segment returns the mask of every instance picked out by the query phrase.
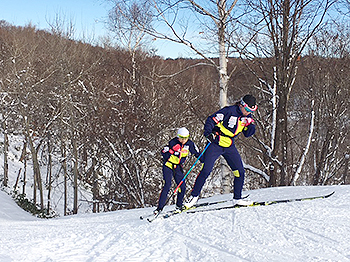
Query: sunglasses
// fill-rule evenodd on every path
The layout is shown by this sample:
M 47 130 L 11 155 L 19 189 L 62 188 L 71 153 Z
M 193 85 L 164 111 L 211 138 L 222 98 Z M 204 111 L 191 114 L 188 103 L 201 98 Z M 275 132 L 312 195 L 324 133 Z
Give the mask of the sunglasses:
M 257 109 L 257 105 L 255 105 L 251 107 L 249 107 L 247 103 L 246 103 L 242 100 L 241 99 L 241 104 L 247 112 L 252 113 L 256 111 Z
M 188 136 L 184 136 L 178 135 L 179 138 L 184 139 L 188 139 L 190 137 Z

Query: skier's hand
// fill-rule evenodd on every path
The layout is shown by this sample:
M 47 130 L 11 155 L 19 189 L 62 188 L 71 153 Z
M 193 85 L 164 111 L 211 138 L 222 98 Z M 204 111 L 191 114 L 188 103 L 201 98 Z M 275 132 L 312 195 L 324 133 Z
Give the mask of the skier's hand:
M 181 150 L 181 146 L 179 144 L 175 144 L 177 145 L 173 146 L 173 148 L 169 150 L 170 153 L 176 156 L 177 156 L 179 155 Z
M 214 133 L 211 133 L 205 138 L 211 143 L 215 140 L 216 136 Z
M 181 148 L 180 144 L 177 144 L 173 146 L 172 149 L 174 151 L 180 151 L 181 149 Z
M 242 124 L 246 127 L 253 123 L 254 121 L 252 118 L 248 117 L 242 117 L 241 120 Z
M 175 156 L 179 156 L 180 154 L 180 152 L 178 151 L 176 151 L 172 154 Z
M 218 126 L 214 126 L 214 128 L 213 128 L 211 133 L 215 135 L 215 136 L 220 134 L 221 131 L 219 127 Z

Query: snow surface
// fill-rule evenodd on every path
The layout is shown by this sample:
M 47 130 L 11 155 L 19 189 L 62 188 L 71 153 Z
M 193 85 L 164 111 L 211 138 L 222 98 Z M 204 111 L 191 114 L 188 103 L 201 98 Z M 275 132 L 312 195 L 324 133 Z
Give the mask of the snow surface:
M 183 213 L 166 219 L 158 219 L 152 223 L 138 219 L 142 215 L 148 215 L 154 208 L 127 210 L 106 213 L 77 215 L 46 220 L 36 218 L 20 209 L 6 193 L 0 192 L 0 262 L 17 261 L 173 261 L 214 261 L 260 261 L 296 261 L 300 262 L 311 261 L 350 261 L 350 186 L 326 186 L 324 187 L 284 187 L 263 189 L 243 192 L 250 195 L 250 199 L 257 201 L 315 196 L 335 191 L 334 195 L 326 199 L 278 204 L 269 206 L 254 207 L 187 214 Z M 210 198 L 212 200 L 230 199 L 232 195 L 221 195 Z

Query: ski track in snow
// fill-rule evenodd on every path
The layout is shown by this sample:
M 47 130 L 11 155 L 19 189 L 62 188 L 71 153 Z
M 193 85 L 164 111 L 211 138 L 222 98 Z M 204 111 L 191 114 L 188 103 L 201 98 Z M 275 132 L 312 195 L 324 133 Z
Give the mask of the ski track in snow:
M 345 262 L 350 261 L 350 186 L 328 186 L 326 187 L 292 187 L 261 189 L 248 192 L 252 200 L 260 201 L 321 195 L 336 190 L 335 194 L 329 198 L 279 204 L 268 206 L 252 207 L 175 215 L 166 219 L 157 219 L 152 223 L 139 219 L 140 215 L 148 215 L 154 208 L 125 210 L 107 213 L 78 215 L 46 220 L 36 219 L 15 207 L 11 209 L 8 202 L 8 198 L 3 201 L 4 194 L 0 194 L 0 200 L 6 203 L 6 209 L 0 208 L 0 262 L 21 261 L 95 261 L 196 262 L 200 261 L 211 262 L 223 261 L 231 262 L 250 261 L 265 262 L 313 261 L 311 262 L 338 261 Z M 231 195 L 211 197 L 215 200 L 232 197 Z M 168 211 L 173 207 L 167 207 Z

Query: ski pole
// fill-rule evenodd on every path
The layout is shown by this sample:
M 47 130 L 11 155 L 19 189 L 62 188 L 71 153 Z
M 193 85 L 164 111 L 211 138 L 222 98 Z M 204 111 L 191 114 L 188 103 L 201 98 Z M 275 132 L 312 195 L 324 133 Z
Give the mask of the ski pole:
M 192 170 L 199 160 L 200 158 L 209 146 L 212 143 L 210 142 L 209 142 L 199 156 L 192 166 L 188 171 L 186 174 L 175 189 L 174 191 L 174 195 L 175 194 L 181 185 L 185 180 L 186 178 Z
M 177 191 L 185 180 L 186 178 L 195 166 L 201 157 L 207 149 L 211 143 L 212 142 L 209 142 L 201 153 L 198 157 L 197 159 L 192 166 L 188 171 L 186 174 L 175 189 L 167 200 L 165 204 L 166 205 L 172 197 Z

